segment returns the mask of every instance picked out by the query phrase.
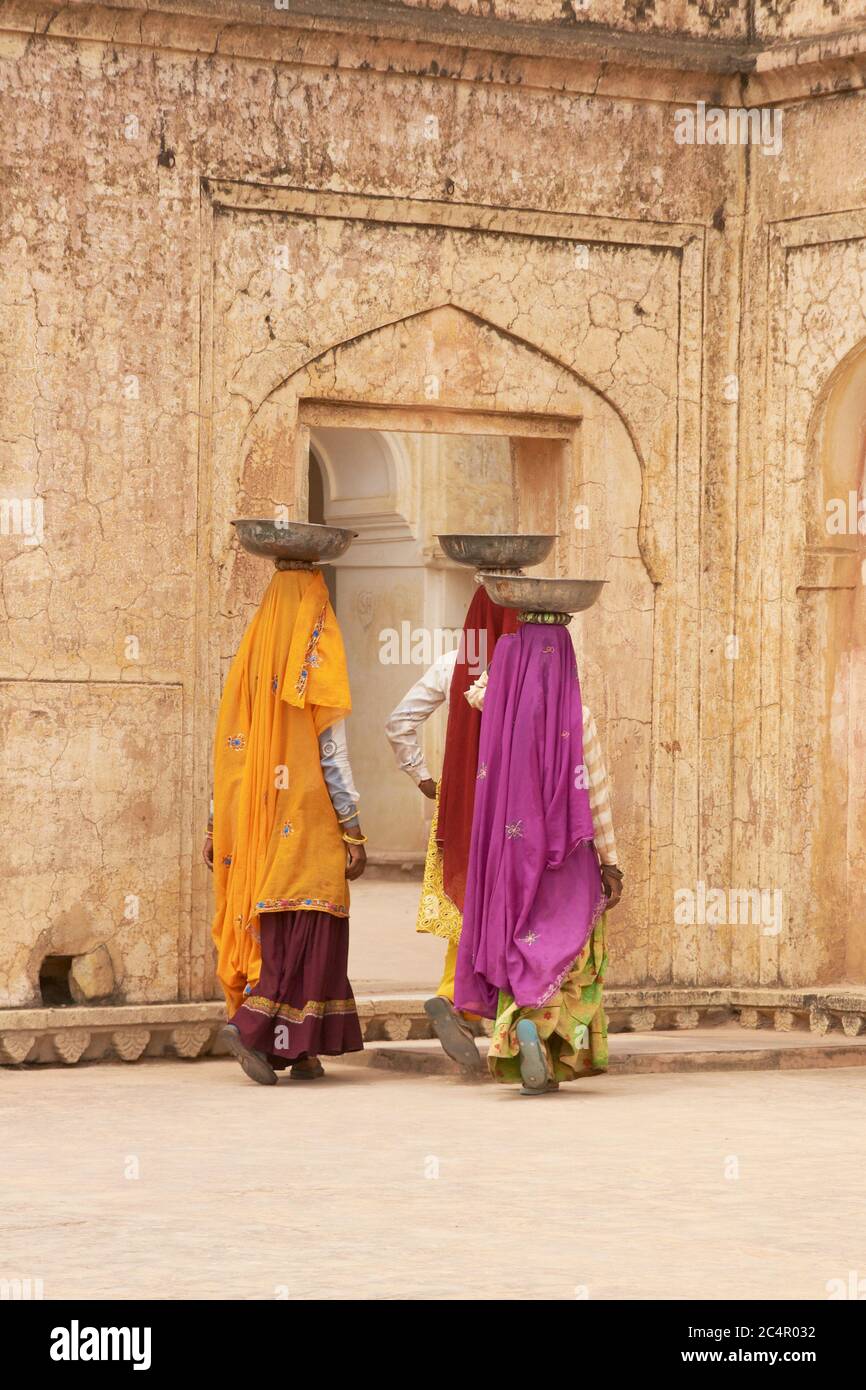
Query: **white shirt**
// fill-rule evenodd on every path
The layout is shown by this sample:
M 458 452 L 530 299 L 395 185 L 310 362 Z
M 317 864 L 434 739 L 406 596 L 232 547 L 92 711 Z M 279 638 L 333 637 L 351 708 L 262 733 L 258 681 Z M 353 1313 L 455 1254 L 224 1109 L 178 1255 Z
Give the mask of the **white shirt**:
M 458 652 L 454 650 L 441 656 L 408 692 L 389 717 L 385 727 L 399 766 L 418 783 L 432 777 L 424 761 L 419 738 L 420 725 L 448 699 Z M 583 764 L 593 822 L 594 842 L 602 864 L 618 864 L 610 801 L 610 786 L 596 724 L 590 710 L 583 705 Z M 466 698 L 473 707 L 482 709 L 487 682 L 487 671 L 466 691 Z
M 440 656 L 406 694 L 393 711 L 386 723 L 385 730 L 399 766 L 418 784 L 432 777 L 425 763 L 419 737 L 420 726 L 448 699 L 458 653 L 457 648 Z

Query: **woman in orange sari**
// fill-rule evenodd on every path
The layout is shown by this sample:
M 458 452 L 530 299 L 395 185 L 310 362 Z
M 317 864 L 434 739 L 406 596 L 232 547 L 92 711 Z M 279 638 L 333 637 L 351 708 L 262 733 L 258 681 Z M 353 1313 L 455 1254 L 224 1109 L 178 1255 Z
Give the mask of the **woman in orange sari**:
M 216 900 L 213 935 L 230 1020 L 220 1035 L 248 1076 L 261 1084 L 276 1084 L 277 1070 L 291 1067 L 291 1079 L 315 1079 L 324 1073 L 318 1057 L 362 1050 L 361 1030 L 347 972 L 349 896 L 347 882 L 363 873 L 366 858 L 345 744 L 344 719 L 352 707 L 343 641 L 320 570 L 278 569 L 244 637 L 227 677 L 218 715 L 214 764 L 214 810 L 203 856 L 214 872 Z

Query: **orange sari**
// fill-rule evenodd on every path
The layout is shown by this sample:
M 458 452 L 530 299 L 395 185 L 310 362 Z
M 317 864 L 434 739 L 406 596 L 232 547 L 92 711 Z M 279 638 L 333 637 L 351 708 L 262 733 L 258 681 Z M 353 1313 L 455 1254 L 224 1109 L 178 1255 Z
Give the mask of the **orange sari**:
M 351 711 L 351 700 L 343 640 L 321 571 L 275 571 L 258 610 L 246 631 L 229 672 L 219 708 L 214 755 L 214 879 L 216 906 L 212 932 L 218 955 L 218 973 L 231 1015 L 240 1005 L 246 988 L 258 982 L 262 962 L 255 919 L 259 913 L 305 909 L 347 917 L 349 908 L 345 847 L 321 770 L 318 734 Z

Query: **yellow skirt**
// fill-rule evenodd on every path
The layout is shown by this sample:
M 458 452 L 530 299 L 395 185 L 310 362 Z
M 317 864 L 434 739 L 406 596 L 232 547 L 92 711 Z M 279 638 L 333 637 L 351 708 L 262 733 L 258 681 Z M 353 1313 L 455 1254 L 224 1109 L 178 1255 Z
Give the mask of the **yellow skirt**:
M 439 803 L 437 786 L 437 796 L 426 856 L 423 882 L 416 927 L 416 931 L 439 936 L 455 946 L 459 943 L 462 927 L 462 912 L 445 893 L 443 881 L 443 856 L 436 839 Z

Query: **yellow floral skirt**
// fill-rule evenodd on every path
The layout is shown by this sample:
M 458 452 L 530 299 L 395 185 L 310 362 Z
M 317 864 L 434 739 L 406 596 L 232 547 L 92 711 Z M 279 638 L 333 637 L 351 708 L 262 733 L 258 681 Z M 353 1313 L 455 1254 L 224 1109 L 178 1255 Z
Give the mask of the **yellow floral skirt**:
M 541 1040 L 551 1080 L 566 1081 L 606 1070 L 608 1065 L 607 1022 L 603 1006 L 603 983 L 607 963 L 606 938 L 606 914 L 601 915 L 589 940 L 559 989 L 540 1009 L 519 1008 L 510 995 L 500 991 L 497 1015 L 488 1055 L 488 1064 L 495 1080 L 506 1083 L 520 1082 L 519 1051 L 516 1034 L 517 1022 L 527 1018 L 535 1023 Z
M 416 931 L 440 936 L 456 947 L 460 938 L 462 927 L 462 913 L 445 892 L 443 881 L 443 855 L 436 838 L 437 832 L 439 803 L 437 786 L 436 804 L 432 821 L 426 857 L 422 889 L 416 926 Z

